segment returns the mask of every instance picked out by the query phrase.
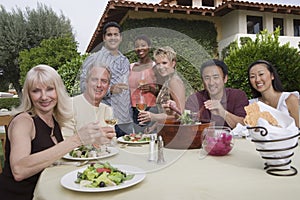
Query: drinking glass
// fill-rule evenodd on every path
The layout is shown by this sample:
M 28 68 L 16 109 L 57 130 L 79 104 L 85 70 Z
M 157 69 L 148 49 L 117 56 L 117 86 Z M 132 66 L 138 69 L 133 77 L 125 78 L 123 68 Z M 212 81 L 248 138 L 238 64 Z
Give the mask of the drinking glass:
M 141 94 L 140 94 L 137 100 L 136 107 L 137 108 L 139 112 L 144 111 L 146 110 L 147 106 L 147 104 L 145 100 L 143 95 Z
M 107 125 L 111 127 L 114 127 L 115 124 L 117 124 L 117 120 L 114 115 L 112 109 L 109 107 L 105 107 L 104 118 L 104 120 Z
M 139 86 L 140 87 L 146 84 L 146 81 L 145 76 L 143 70 L 141 73 L 141 78 L 138 82 Z
M 117 123 L 118 119 L 114 116 L 113 111 L 110 107 L 105 107 L 104 116 L 104 120 L 106 124 L 110 127 L 114 127 Z M 108 152 L 108 146 L 111 147 L 117 146 L 116 145 L 116 138 L 112 138 L 112 140 L 107 144 L 103 144 L 102 147 L 106 147 L 105 148 Z
M 136 103 L 136 107 L 139 112 L 144 111 L 146 110 L 147 106 L 147 104 L 145 100 L 143 95 L 140 93 L 140 95 L 139 95 Z M 140 125 L 146 125 L 144 124 L 140 123 Z

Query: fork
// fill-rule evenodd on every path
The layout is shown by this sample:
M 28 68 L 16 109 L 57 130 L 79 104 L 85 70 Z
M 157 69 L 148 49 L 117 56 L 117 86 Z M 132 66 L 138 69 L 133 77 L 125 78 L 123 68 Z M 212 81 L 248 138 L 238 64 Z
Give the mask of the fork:
M 87 159 L 86 161 L 80 162 L 70 162 L 58 161 L 54 162 L 51 166 L 50 164 L 50 167 L 55 166 L 68 165 L 72 165 L 78 167 L 84 166 L 84 165 L 88 164 L 89 161 Z

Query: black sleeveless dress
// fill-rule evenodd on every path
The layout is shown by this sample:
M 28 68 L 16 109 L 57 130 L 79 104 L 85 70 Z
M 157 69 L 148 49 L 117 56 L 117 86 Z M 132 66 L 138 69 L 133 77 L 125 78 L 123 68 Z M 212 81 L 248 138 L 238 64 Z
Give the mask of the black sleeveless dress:
M 6 154 L 6 158 L 4 168 L 2 174 L 0 174 L 0 198 L 3 200 L 32 200 L 35 187 L 40 175 L 42 171 L 37 174 L 18 182 L 14 180 L 11 170 L 10 165 L 9 159 L 10 155 L 10 142 L 7 136 L 5 150 Z M 32 117 L 33 118 L 36 131 L 36 137 L 32 140 L 31 145 L 31 154 L 39 152 L 49 148 L 55 145 L 50 136 L 52 128 L 47 125 L 40 117 L 36 116 Z M 55 124 L 53 132 L 55 136 L 57 141 L 59 142 L 63 141 L 62 133 L 58 124 L 56 120 L 54 120 L 54 124 Z

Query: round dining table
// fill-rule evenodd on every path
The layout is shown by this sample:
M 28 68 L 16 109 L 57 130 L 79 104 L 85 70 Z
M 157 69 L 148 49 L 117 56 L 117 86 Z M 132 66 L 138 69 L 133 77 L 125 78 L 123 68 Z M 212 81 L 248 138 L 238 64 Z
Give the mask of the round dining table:
M 255 144 L 248 139 L 242 138 L 236 138 L 234 141 L 234 146 L 230 153 L 225 156 L 212 156 L 203 154 L 202 150 L 198 149 L 187 149 L 189 150 L 163 148 L 163 154 L 165 162 L 161 163 L 153 162 L 148 161 L 149 153 L 149 144 L 134 144 L 125 145 L 121 143 L 117 144 L 118 154 L 99 160 L 102 162 L 108 162 L 112 165 L 127 165 L 137 167 L 145 171 L 146 175 L 142 181 L 132 186 L 118 190 L 102 192 L 90 192 L 74 191 L 63 187 L 60 181 L 64 175 L 80 168 L 72 165 L 61 165 L 47 168 L 43 171 L 35 188 L 34 197 L 35 200 L 87 200 L 101 199 L 118 200 L 151 200 L 155 199 L 160 200 L 245 200 L 295 200 L 300 198 L 300 174 L 292 176 L 276 176 L 267 174 L 264 168 L 264 161 L 256 149 Z M 300 171 L 300 151 L 298 146 L 293 157 L 291 165 Z M 62 159 L 68 162 L 73 161 Z

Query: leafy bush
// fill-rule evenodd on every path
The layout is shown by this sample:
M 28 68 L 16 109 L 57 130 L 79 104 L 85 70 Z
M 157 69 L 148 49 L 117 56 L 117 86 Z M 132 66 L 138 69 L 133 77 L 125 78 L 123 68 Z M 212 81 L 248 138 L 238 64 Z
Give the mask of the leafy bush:
M 275 66 L 277 70 L 283 85 L 286 91 L 300 91 L 300 60 L 299 51 L 295 48 L 289 46 L 289 43 L 280 46 L 279 39 L 279 28 L 272 33 L 269 33 L 265 30 L 258 34 L 257 35 L 255 40 L 253 41 L 247 38 L 243 40 L 243 44 L 239 47 L 235 42 L 231 47 L 228 55 L 223 61 L 228 65 L 229 69 L 229 79 L 227 85 L 234 88 L 239 88 L 245 91 L 251 99 L 251 94 L 250 87 L 248 83 L 247 74 L 247 69 L 249 65 L 253 62 L 257 60 L 262 59 L 266 60 L 270 62 Z
M 74 58 L 79 56 L 79 53 L 77 51 L 77 44 L 72 36 L 67 37 L 61 37 L 42 40 L 40 46 L 35 47 L 28 50 L 24 50 L 20 52 L 19 60 L 20 66 L 20 81 L 23 86 L 23 82 L 24 83 L 27 72 L 33 67 L 40 64 L 45 64 L 50 66 L 57 70 L 61 66 Z
M 58 72 L 62 78 L 68 92 L 71 96 L 73 96 L 80 93 L 80 88 L 79 84 L 81 69 L 80 71 L 83 62 L 86 58 L 89 55 L 87 54 L 83 54 L 85 55 L 81 55 L 74 58 L 70 61 L 58 68 Z
M 6 109 L 11 110 L 12 107 L 18 107 L 20 104 L 20 99 L 18 98 L 0 98 L 0 107 L 1 109 L 5 108 Z

